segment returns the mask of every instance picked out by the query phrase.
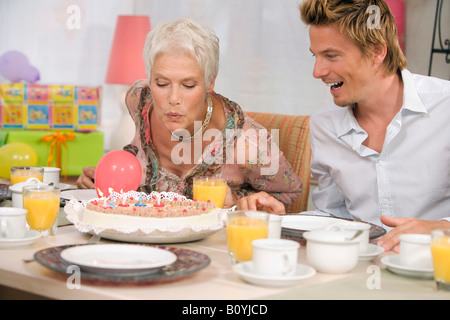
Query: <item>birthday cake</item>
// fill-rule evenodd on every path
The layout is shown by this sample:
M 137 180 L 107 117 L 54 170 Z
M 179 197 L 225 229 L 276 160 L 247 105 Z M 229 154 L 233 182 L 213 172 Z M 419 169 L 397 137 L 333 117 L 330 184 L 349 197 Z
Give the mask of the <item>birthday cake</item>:
M 87 202 L 83 214 L 81 222 L 94 228 L 108 229 L 125 231 L 150 230 L 177 231 L 184 228 L 189 228 L 195 230 L 199 230 L 219 225 L 221 221 L 220 209 L 217 209 L 213 203 L 209 201 L 206 202 L 187 199 L 183 196 L 171 193 L 170 196 L 162 196 L 158 193 L 153 193 L 149 195 L 135 192 L 136 193 L 118 194 L 114 193 L 108 197 L 93 199 Z

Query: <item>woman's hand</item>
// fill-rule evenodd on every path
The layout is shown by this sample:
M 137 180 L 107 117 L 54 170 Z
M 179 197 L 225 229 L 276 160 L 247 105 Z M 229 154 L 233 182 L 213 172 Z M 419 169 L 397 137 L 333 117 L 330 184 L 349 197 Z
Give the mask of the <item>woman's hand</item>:
M 82 169 L 83 173 L 77 180 L 76 184 L 79 189 L 95 189 L 94 179 L 95 175 L 95 172 L 96 168 L 92 166 L 90 167 L 86 167 Z
M 270 213 L 281 214 L 285 214 L 285 208 L 284 204 L 276 199 L 265 192 L 262 191 L 242 198 L 237 202 L 237 210 L 243 210 L 262 211 Z
M 236 198 L 233 193 L 230 187 L 227 184 L 226 193 L 226 194 L 223 208 L 227 209 L 233 207 L 235 204 L 236 206 Z

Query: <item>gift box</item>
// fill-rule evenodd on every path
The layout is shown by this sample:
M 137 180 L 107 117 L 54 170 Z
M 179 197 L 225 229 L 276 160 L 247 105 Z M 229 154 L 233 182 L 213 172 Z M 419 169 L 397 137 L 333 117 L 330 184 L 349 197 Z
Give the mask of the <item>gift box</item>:
M 9 129 L 7 128 L 38 130 L 61 130 L 87 132 L 96 130 L 100 123 L 100 111 L 101 87 L 93 87 L 66 85 L 41 85 L 22 83 L 15 83 L 11 84 L 0 84 L 0 128 Z
M 23 142 L 31 146 L 37 154 L 38 160 L 38 166 L 51 166 L 61 168 L 61 175 L 74 176 L 81 175 L 83 167 L 96 166 L 98 162 L 104 154 L 103 147 L 103 132 L 98 131 L 86 133 L 82 132 L 76 132 L 44 131 L 6 130 L 0 130 L 0 145 L 3 139 L 3 143 Z

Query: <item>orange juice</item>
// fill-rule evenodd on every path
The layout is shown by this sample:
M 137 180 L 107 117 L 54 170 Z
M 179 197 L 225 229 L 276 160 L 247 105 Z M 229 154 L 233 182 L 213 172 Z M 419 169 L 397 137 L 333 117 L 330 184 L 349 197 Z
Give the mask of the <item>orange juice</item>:
M 252 245 L 252 241 L 257 239 L 266 238 L 268 233 L 268 225 L 267 220 L 265 221 L 257 218 L 245 217 L 233 217 L 227 226 L 227 243 L 229 252 L 239 261 L 248 261 L 252 260 L 253 249 Z
M 432 242 L 431 247 L 433 262 L 435 280 L 439 282 L 450 284 L 450 236 L 444 236 L 439 238 L 438 238 Z
M 30 178 L 36 178 L 40 181 L 42 182 L 43 180 L 43 172 L 31 170 L 24 169 L 22 170 L 16 170 L 12 172 L 10 176 L 11 184 L 12 185 L 17 184 L 15 183 L 23 182 Z
M 24 209 L 28 210 L 27 217 L 27 221 L 29 225 L 32 229 L 41 231 L 50 229 L 54 223 L 59 212 L 59 196 L 56 194 L 51 192 L 45 191 L 44 192 L 38 191 L 34 192 L 32 191 L 24 197 L 23 200 L 23 205 Z
M 194 199 L 201 201 L 206 201 L 210 200 L 214 203 L 216 207 L 221 208 L 223 207 L 225 199 L 227 185 L 225 179 L 215 178 L 207 178 L 203 179 L 194 179 L 193 190 L 193 195 Z

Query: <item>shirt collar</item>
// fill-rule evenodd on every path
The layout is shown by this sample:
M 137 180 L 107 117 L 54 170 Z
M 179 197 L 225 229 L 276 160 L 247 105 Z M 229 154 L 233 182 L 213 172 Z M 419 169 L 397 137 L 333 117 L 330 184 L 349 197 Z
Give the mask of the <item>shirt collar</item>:
M 415 112 L 424 113 L 428 113 L 420 98 L 416 89 L 414 79 L 410 71 L 404 69 L 401 73 L 404 86 L 403 100 L 403 104 L 402 109 L 407 109 Z
M 403 103 L 401 111 L 405 109 L 415 112 L 422 113 L 428 113 L 420 98 L 417 92 L 415 85 L 414 79 L 410 71 L 404 69 L 401 73 L 402 78 L 404 86 L 403 93 Z M 345 109 L 342 124 L 337 131 L 337 136 L 340 137 L 344 135 L 348 134 L 353 131 L 356 132 L 363 132 L 362 128 L 360 127 L 355 118 L 353 112 L 353 105 L 343 108 Z
M 337 128 L 337 137 L 340 137 L 344 135 L 348 134 L 352 131 L 358 132 L 363 130 L 362 129 L 357 122 L 354 116 L 353 111 L 353 105 L 351 106 L 345 107 L 342 111 L 344 112 L 343 119 L 339 128 Z

